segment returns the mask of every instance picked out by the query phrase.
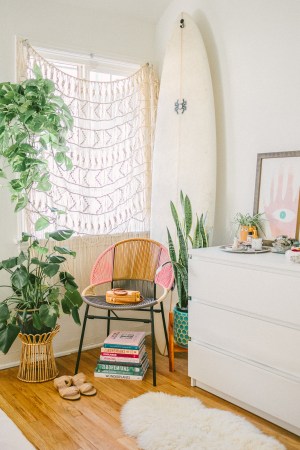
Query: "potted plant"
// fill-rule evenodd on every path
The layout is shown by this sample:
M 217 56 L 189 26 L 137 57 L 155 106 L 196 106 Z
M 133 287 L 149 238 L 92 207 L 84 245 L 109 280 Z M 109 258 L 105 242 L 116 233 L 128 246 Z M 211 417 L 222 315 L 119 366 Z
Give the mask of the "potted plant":
M 78 310 L 82 303 L 82 299 L 77 289 L 77 285 L 72 275 L 60 268 L 68 255 L 76 256 L 74 252 L 65 247 L 54 245 L 54 251 L 49 252 L 48 245 L 48 240 L 63 241 L 67 239 L 74 233 L 70 230 L 60 230 L 48 234 L 48 239 L 42 242 L 31 235 L 23 233 L 21 243 L 28 243 L 26 251 L 21 250 L 18 256 L 0 261 L 0 270 L 4 270 L 9 273 L 11 293 L 0 303 L 0 349 L 3 353 L 7 353 L 19 333 L 36 335 L 37 334 L 47 333 L 55 328 L 61 310 L 67 314 L 71 314 L 76 324 L 80 324 L 80 320 Z
M 167 227 L 169 251 L 171 260 L 173 267 L 178 296 L 178 302 L 174 309 L 174 339 L 178 345 L 186 348 L 188 345 L 188 249 L 190 245 L 193 248 L 202 248 L 208 246 L 208 235 L 206 230 L 204 214 L 201 214 L 200 218 L 196 215 L 196 224 L 192 233 L 192 225 L 193 218 L 191 202 L 188 196 L 181 191 L 180 194 L 180 201 L 183 215 L 181 220 L 173 201 L 170 202 L 171 211 L 175 223 L 177 240 L 176 244 L 177 250 L 168 228 Z
M 39 233 L 50 225 L 54 230 L 57 216 L 66 212 L 52 207 L 40 214 L 31 203 L 31 189 L 47 192 L 52 190 L 48 161 L 50 153 L 56 162 L 67 170 L 72 169 L 72 162 L 67 153 L 66 135 L 73 125 L 71 113 L 61 97 L 55 95 L 55 86 L 53 82 L 43 78 L 39 68 L 35 67 L 34 72 L 36 78 L 19 83 L 0 83 L 0 177 L 6 182 L 11 194 L 11 200 L 15 207 L 15 212 L 19 212 L 30 203 L 37 216 L 34 229 Z M 43 240 L 27 233 L 22 233 L 21 245 L 26 247 L 16 255 L 0 262 L 0 270 L 7 271 L 10 277 L 8 286 L 11 292 L 0 303 L 0 350 L 7 353 L 19 332 L 28 336 L 29 343 L 33 340 L 33 336 L 46 333 L 55 329 L 61 309 L 64 313 L 71 314 L 75 322 L 80 324 L 78 310 L 82 302 L 73 276 L 61 268 L 68 255 L 75 257 L 75 253 L 64 246 L 54 245 L 54 251 L 49 250 L 48 245 L 50 241 L 64 241 L 73 235 L 73 230 L 60 230 L 47 233 Z
M 258 213 L 252 216 L 248 212 L 247 214 L 237 213 L 234 219 L 234 223 L 238 225 L 239 237 L 240 241 L 247 241 L 247 236 L 248 238 L 249 233 L 252 233 L 253 237 L 257 237 L 257 233 L 260 232 L 264 235 L 264 231 L 263 222 L 264 221 L 263 214 L 265 213 Z

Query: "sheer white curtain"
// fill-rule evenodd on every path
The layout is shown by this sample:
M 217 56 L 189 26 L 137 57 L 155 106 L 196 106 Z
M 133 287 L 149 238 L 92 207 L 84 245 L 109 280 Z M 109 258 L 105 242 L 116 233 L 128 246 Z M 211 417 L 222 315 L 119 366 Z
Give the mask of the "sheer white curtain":
M 41 212 L 45 210 L 47 206 L 66 209 L 68 213 L 60 217 L 60 225 L 69 227 L 80 233 L 96 235 L 103 234 L 149 231 L 151 183 L 151 161 L 158 86 L 157 80 L 152 67 L 147 64 L 143 66 L 134 74 L 126 78 L 111 82 L 95 82 L 73 77 L 65 73 L 47 61 L 33 49 L 27 41 L 20 41 L 18 61 L 24 77 L 29 78 L 33 76 L 32 70 L 35 64 L 40 67 L 44 77 L 54 81 L 58 94 L 69 107 L 74 118 L 74 127 L 68 138 L 73 168 L 70 172 L 65 171 L 54 162 L 51 154 L 49 154 L 49 165 L 51 169 L 51 181 L 54 187 L 51 194 L 34 191 L 32 197 L 33 206 Z M 26 216 L 26 228 L 31 232 L 36 217 L 33 209 L 29 207 Z
M 129 235 L 146 236 L 149 230 L 151 183 L 152 150 L 158 91 L 158 82 L 152 67 L 147 64 L 143 66 L 134 74 L 126 78 L 111 82 L 94 82 L 73 77 L 63 72 L 45 59 L 25 40 L 19 40 L 18 45 L 17 60 L 18 76 L 19 80 L 33 77 L 32 69 L 36 63 L 45 77 L 55 82 L 57 93 L 69 107 L 74 118 L 74 127 L 67 140 L 73 165 L 72 171 L 65 171 L 57 165 L 50 152 L 48 160 L 53 188 L 50 194 L 33 191 L 31 201 L 33 206 L 27 208 L 24 221 L 25 231 L 34 233 L 34 223 L 37 217 L 35 209 L 42 213 L 48 206 L 66 210 L 68 214 L 60 215 L 58 226 L 74 229 L 81 236 L 70 241 L 69 246 L 75 246 L 84 265 L 90 267 L 92 263 L 90 256 L 93 237 L 96 245 L 102 248 L 101 242 L 109 243 Z

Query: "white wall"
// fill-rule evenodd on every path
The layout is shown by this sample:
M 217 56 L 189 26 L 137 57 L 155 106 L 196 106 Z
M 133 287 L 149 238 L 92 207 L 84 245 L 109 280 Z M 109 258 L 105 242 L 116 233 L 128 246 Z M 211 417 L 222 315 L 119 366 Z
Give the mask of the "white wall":
M 166 44 L 178 16 L 183 11 L 191 15 L 200 29 L 207 51 L 211 69 L 215 100 L 217 131 L 218 171 L 216 217 L 214 238 L 215 244 L 227 243 L 232 237 L 232 219 L 236 212 L 252 212 L 253 202 L 257 153 L 296 150 L 300 149 L 300 2 L 296 0 L 226 0 L 174 0 L 159 21 L 156 33 L 156 52 L 158 64 L 161 68 Z M 197 169 L 191 162 L 191 171 L 187 176 L 196 178 Z M 168 191 L 160 194 L 168 196 Z M 154 171 L 160 169 L 154 166 Z M 155 198 L 152 203 L 155 208 Z
M 1 0 L 0 23 L 0 82 L 7 81 L 15 81 L 15 37 L 19 36 L 28 39 L 30 43 L 43 47 L 86 53 L 93 53 L 99 56 L 117 59 L 124 61 L 143 64 L 154 59 L 154 47 L 155 27 L 152 23 L 131 18 L 130 11 L 126 17 L 101 12 L 98 6 L 96 9 L 89 8 L 82 0 L 82 7 L 70 7 L 57 0 Z M 6 190 L 0 189 L 0 260 L 15 255 L 18 230 L 17 218 L 10 204 L 9 196 Z M 80 328 L 74 324 L 67 316 L 61 319 L 61 331 L 54 341 L 56 352 L 66 352 L 74 350 L 78 347 Z M 99 321 L 90 321 L 85 342 L 90 346 L 99 341 Z M 19 345 L 17 342 L 6 356 L 0 355 L 0 367 L 4 367 L 13 363 L 17 363 L 19 356 Z M 4 280 L 3 275 L 0 271 L 0 284 Z M 3 290 L 0 291 L 0 298 L 3 298 Z

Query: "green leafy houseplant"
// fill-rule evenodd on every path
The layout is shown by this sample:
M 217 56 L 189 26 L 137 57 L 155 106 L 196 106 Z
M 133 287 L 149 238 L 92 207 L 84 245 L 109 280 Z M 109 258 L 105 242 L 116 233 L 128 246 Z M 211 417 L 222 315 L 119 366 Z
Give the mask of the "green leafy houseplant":
M 55 95 L 55 85 L 51 80 L 43 79 L 40 70 L 36 65 L 34 70 L 36 79 L 30 79 L 18 84 L 8 82 L 0 83 L 0 161 L 3 165 L 0 169 L 0 178 L 9 177 L 8 186 L 11 192 L 11 200 L 15 205 L 15 212 L 21 211 L 31 202 L 30 191 L 34 188 L 39 191 L 48 192 L 52 189 L 47 159 L 52 154 L 57 164 L 63 166 L 69 171 L 72 167 L 72 162 L 67 153 L 66 137 L 68 130 L 72 128 L 73 119 L 69 110 L 61 97 Z M 51 210 L 48 214 L 40 215 L 35 225 L 37 231 L 41 230 L 55 222 L 55 217 L 51 217 Z
M 55 87 L 52 81 L 43 79 L 39 68 L 35 67 L 34 71 L 36 78 L 27 80 L 19 84 L 9 83 L 0 83 L 0 177 L 6 180 L 11 194 L 11 200 L 15 207 L 15 212 L 19 212 L 29 204 L 38 216 L 34 229 L 39 232 L 50 225 L 55 226 L 58 215 L 66 213 L 55 208 L 50 208 L 41 214 L 36 210 L 31 202 L 31 189 L 47 192 L 51 191 L 52 187 L 47 159 L 52 155 L 57 164 L 70 171 L 73 163 L 67 154 L 68 150 L 66 142 L 67 131 L 72 128 L 73 120 L 70 111 L 62 99 L 55 95 Z M 45 239 L 40 240 L 30 234 L 22 233 L 21 245 L 27 247 L 20 251 L 18 256 L 11 257 L 0 262 L 0 269 L 10 273 L 10 285 L 3 287 L 11 289 L 10 295 L 0 302 L 0 350 L 7 353 L 20 331 L 32 334 L 39 334 L 54 328 L 61 311 L 72 316 L 75 322 L 80 324 L 78 309 L 83 303 L 73 276 L 61 268 L 68 255 L 74 257 L 76 253 L 65 247 L 54 245 L 54 251 L 49 250 L 48 245 L 50 241 L 65 241 L 73 235 L 73 230 L 58 230 L 46 234 Z
M 175 223 L 177 236 L 178 250 L 175 249 L 174 241 L 171 236 L 169 229 L 167 229 L 168 237 L 168 243 L 170 256 L 173 267 L 178 294 L 178 306 L 182 309 L 187 308 L 188 304 L 188 251 L 189 245 L 193 248 L 202 248 L 208 246 L 208 237 L 205 225 L 205 220 L 202 213 L 200 217 L 196 216 L 196 224 L 192 234 L 192 226 L 193 218 L 191 202 L 188 196 L 181 191 L 180 194 L 180 199 L 183 216 L 180 220 L 176 207 L 171 200 L 170 204 L 172 215 Z
M 25 251 L 21 250 L 18 256 L 4 260 L 0 262 L 0 270 L 4 269 L 10 274 L 11 294 L 0 303 L 0 349 L 3 353 L 7 353 L 20 331 L 29 334 L 37 334 L 50 331 L 55 327 L 61 310 L 67 314 L 71 314 L 76 324 L 81 324 L 78 310 L 82 303 L 82 299 L 77 289 L 77 285 L 72 275 L 65 271 L 61 270 L 61 265 L 66 259 L 67 255 L 75 256 L 75 252 L 55 244 L 53 252 L 49 252 L 48 245 L 49 240 L 62 241 L 67 239 L 74 233 L 70 230 L 60 230 L 48 234 L 46 240 L 42 243 L 32 235 L 23 233 L 21 243 L 28 243 Z

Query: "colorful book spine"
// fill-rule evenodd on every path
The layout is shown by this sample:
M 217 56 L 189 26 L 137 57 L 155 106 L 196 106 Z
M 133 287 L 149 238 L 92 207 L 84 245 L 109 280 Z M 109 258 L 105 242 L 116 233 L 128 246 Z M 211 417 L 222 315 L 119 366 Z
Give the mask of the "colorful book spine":
M 143 380 L 144 376 L 145 375 L 140 375 L 122 374 L 105 373 L 99 372 L 94 372 L 94 376 L 96 377 L 105 378 L 116 379 L 135 380 L 139 381 Z
M 140 354 L 131 354 L 113 353 L 101 352 L 100 356 L 105 356 L 119 358 L 117 357 L 127 358 L 131 358 L 129 359 L 135 358 L 139 358 L 140 356 Z
M 127 349 L 121 348 L 117 348 L 101 347 L 101 353 L 107 356 L 108 356 L 111 354 L 122 354 L 137 355 L 139 354 L 140 350 Z
M 127 374 L 125 373 L 136 375 L 143 375 L 150 365 L 147 359 L 142 366 L 139 367 L 129 366 L 111 365 L 100 363 L 97 364 L 96 368 L 96 372 L 107 373 L 112 373 Z
M 101 362 L 106 361 L 117 362 L 117 363 L 121 362 L 141 364 L 143 357 L 143 355 L 137 358 L 133 358 L 127 357 L 123 358 L 122 356 L 120 357 L 104 356 L 100 355 L 100 360 Z
M 144 340 L 138 345 L 123 344 L 117 343 L 115 344 L 111 344 L 104 342 L 104 348 L 114 349 L 118 348 L 130 350 L 136 350 L 140 351 L 145 342 Z
M 120 358 L 118 358 L 113 361 L 103 361 L 99 358 L 97 361 L 97 364 L 101 364 L 102 363 L 110 366 L 117 365 L 122 366 L 137 367 L 141 367 L 148 358 L 148 357 L 147 353 L 144 353 L 140 359 L 142 360 L 139 362 L 135 362 L 137 361 L 135 358 L 134 362 L 128 362 L 128 360 L 127 360 L 124 362 L 120 361 Z

